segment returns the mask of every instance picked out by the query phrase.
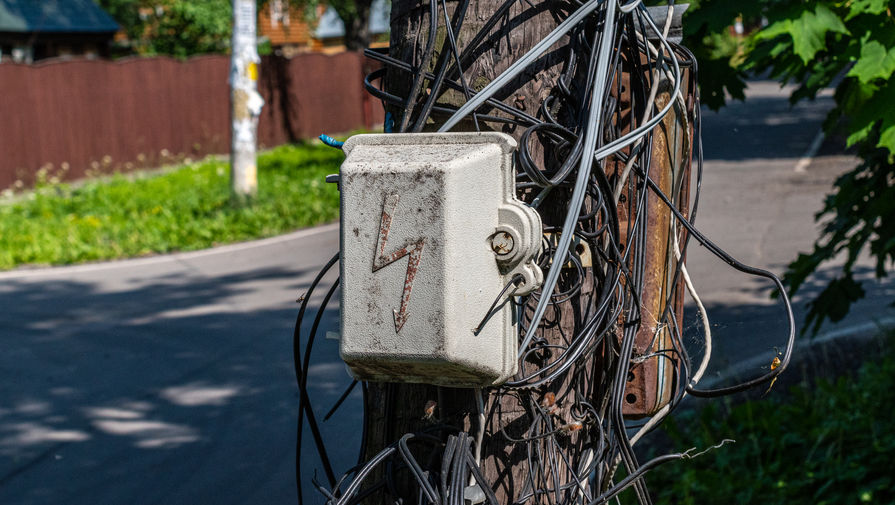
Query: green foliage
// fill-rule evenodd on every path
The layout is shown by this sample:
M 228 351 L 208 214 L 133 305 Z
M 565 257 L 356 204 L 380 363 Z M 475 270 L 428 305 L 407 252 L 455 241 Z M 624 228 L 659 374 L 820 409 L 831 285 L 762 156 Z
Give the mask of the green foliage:
M 120 24 L 128 38 L 130 51 L 144 55 L 164 54 L 184 58 L 197 54 L 226 52 L 229 48 L 232 24 L 232 9 L 231 0 L 94 0 L 102 7 Z M 331 6 L 344 22 L 346 32 L 344 39 L 347 48 L 351 50 L 361 50 L 370 44 L 369 18 L 372 0 L 285 0 L 288 4 L 301 10 L 311 23 L 316 16 L 317 8 L 323 5 Z M 271 0 L 256 0 L 259 9 L 267 7 Z M 258 49 L 261 54 L 269 54 L 269 44 Z
M 656 504 L 718 504 L 809 505 L 859 503 L 895 503 L 895 480 L 891 467 L 891 456 L 895 451 L 895 418 L 890 414 L 895 400 L 895 359 L 889 358 L 863 365 L 856 377 L 842 377 L 835 381 L 820 380 L 814 387 L 793 388 L 786 399 L 765 399 L 747 402 L 722 410 L 716 402 L 701 410 L 685 412 L 663 426 L 676 447 L 708 447 L 727 437 L 736 441 L 691 460 L 668 463 L 647 474 L 648 487 L 656 494 Z
M 0 204 L 0 270 L 27 264 L 64 264 L 204 248 L 220 244 L 269 236 L 333 220 L 338 216 L 338 195 L 335 185 L 323 182 L 326 175 L 337 171 L 343 157 L 341 151 L 320 145 L 281 146 L 258 157 L 259 192 L 256 198 L 247 205 L 236 205 L 231 200 L 229 185 L 229 166 L 225 161 L 209 160 L 181 167 L 171 172 L 133 179 L 118 175 L 108 180 L 90 181 L 78 187 L 62 184 L 44 184 L 24 198 Z
M 872 83 L 877 79 L 887 79 L 895 69 L 895 47 L 888 49 L 876 40 L 872 40 L 862 46 L 860 56 L 854 67 L 848 72 L 847 76 L 852 77 L 857 77 L 861 84 L 867 85 Z
M 862 162 L 859 166 L 839 177 L 835 183 L 836 192 L 827 196 L 823 211 L 816 216 L 820 220 L 829 215 L 822 229 L 822 237 L 815 245 L 811 253 L 801 254 L 790 266 L 785 279 L 793 293 L 799 288 L 809 275 L 830 259 L 844 254 L 846 258 L 842 274 L 832 279 L 822 292 L 809 304 L 806 329 L 816 333 L 825 318 L 834 321 L 842 320 L 852 303 L 864 297 L 864 290 L 854 278 L 852 271 L 860 253 L 866 250 L 875 258 L 875 276 L 882 277 L 887 276 L 887 268 L 895 259 L 895 176 L 891 151 L 876 145 L 880 127 L 874 126 L 869 133 L 866 141 L 859 144 Z
M 737 99 L 744 100 L 747 74 L 739 68 L 742 62 L 744 47 L 743 39 L 730 33 L 729 28 L 739 15 L 757 16 L 761 2 L 733 2 L 717 0 L 693 0 L 685 14 L 683 23 L 684 43 L 693 53 L 698 63 L 698 74 L 702 103 L 715 111 L 725 104 L 725 94 Z
M 876 260 L 875 275 L 879 277 L 887 276 L 895 259 L 895 182 L 895 114 L 895 82 L 889 80 L 895 70 L 895 21 L 891 9 L 894 0 L 760 0 L 753 2 L 729 2 L 725 0 L 700 0 L 684 22 L 690 47 L 703 45 L 701 52 L 709 54 L 700 63 L 700 86 L 704 102 L 713 108 L 723 104 L 725 88 L 734 98 L 741 98 L 743 72 L 765 73 L 782 82 L 797 84 L 790 101 L 813 99 L 820 90 L 835 85 L 835 108 L 829 113 L 824 126 L 828 134 L 842 132 L 847 138 L 847 145 L 855 147 L 863 162 L 836 181 L 833 194 L 826 199 L 823 211 L 816 216 L 823 229 L 811 252 L 800 256 L 790 265 L 785 278 L 791 294 L 795 294 L 809 276 L 824 264 L 842 254 L 847 256 L 843 269 L 810 304 L 806 328 L 816 333 L 825 320 L 837 321 L 844 317 L 852 303 L 864 296 L 864 290 L 855 278 L 853 267 L 860 252 L 869 252 Z M 737 15 L 756 30 L 742 41 L 740 58 L 717 58 L 721 48 L 717 34 L 724 33 Z
M 230 0 L 97 0 L 97 3 L 118 21 L 127 35 L 133 51 L 144 55 L 165 54 L 184 58 L 196 54 L 222 52 L 227 51 L 231 34 L 232 8 Z
M 96 0 L 96 3 L 101 7 L 114 19 L 118 22 L 122 29 L 129 39 L 134 40 L 140 38 L 143 32 L 143 20 L 141 19 L 140 10 L 141 6 L 144 2 L 141 0 Z
M 831 32 L 849 35 L 848 31 L 841 20 L 832 12 L 822 5 L 818 5 L 814 11 L 806 10 L 797 13 L 795 17 L 781 19 L 755 34 L 754 41 L 770 41 L 782 35 L 787 35 L 791 38 L 791 51 L 801 58 L 803 64 L 808 64 L 818 53 L 826 48 L 826 35 Z M 777 55 L 783 50 L 790 50 L 789 41 L 784 37 L 782 42 L 775 46 L 774 50 Z
M 150 24 L 153 33 L 147 39 L 150 49 L 143 52 L 152 52 L 184 57 L 196 54 L 222 52 L 228 48 L 232 25 L 231 1 L 227 0 L 178 0 L 169 2 Z
M 328 5 L 332 6 L 344 23 L 346 27 L 346 41 L 353 38 L 355 39 L 362 34 L 354 33 L 350 33 L 352 26 L 356 32 L 359 26 L 364 26 L 364 32 L 363 36 L 367 38 L 366 45 L 369 45 L 369 32 L 367 27 L 369 23 L 369 18 L 372 0 L 329 0 Z

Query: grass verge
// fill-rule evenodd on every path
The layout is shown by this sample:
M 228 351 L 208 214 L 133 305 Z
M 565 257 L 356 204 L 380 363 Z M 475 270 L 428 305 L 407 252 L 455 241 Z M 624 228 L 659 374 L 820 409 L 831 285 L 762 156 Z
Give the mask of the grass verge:
M 895 503 L 895 473 L 892 469 L 892 456 L 895 452 L 895 418 L 892 414 L 895 403 L 895 358 L 886 354 L 873 356 L 856 371 L 833 379 L 821 378 L 812 383 L 792 387 L 788 393 L 732 405 L 715 403 L 697 411 L 683 411 L 663 428 L 675 447 L 710 447 L 726 437 L 737 442 L 709 452 L 692 460 L 668 463 L 647 474 L 647 483 L 659 504 L 749 504 L 826 505 L 852 503 Z M 891 351 L 892 335 L 886 348 Z
M 324 183 L 325 175 L 336 172 L 344 154 L 339 150 L 320 145 L 300 144 L 279 147 L 258 156 L 258 195 L 252 201 L 241 205 L 232 201 L 229 190 L 229 166 L 226 161 L 209 159 L 163 173 L 132 177 L 119 175 L 74 186 L 66 184 L 42 184 L 24 197 L 0 203 L 0 270 L 35 264 L 57 265 L 205 248 L 221 244 L 265 237 L 337 219 L 339 198 L 336 185 Z

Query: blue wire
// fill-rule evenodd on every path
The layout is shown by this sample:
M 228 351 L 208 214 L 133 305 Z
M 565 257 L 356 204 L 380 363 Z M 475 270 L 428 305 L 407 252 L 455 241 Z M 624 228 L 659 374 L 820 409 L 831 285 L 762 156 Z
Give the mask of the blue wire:
M 344 141 L 339 141 L 325 134 L 320 134 L 319 138 L 323 143 L 331 147 L 340 148 L 344 145 Z

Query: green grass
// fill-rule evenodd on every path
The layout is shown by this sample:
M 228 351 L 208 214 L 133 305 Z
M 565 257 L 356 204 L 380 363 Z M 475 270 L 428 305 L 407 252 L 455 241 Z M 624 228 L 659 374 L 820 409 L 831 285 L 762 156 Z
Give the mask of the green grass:
M 664 428 L 676 448 L 709 447 L 725 437 L 737 442 L 712 451 L 692 460 L 668 463 L 647 475 L 647 483 L 659 504 L 704 504 L 821 505 L 867 503 L 895 504 L 895 471 L 892 461 L 895 445 L 895 358 L 888 356 L 863 365 L 858 372 L 833 381 L 822 379 L 811 386 L 796 387 L 775 399 L 764 399 L 720 407 L 716 404 L 697 412 L 687 412 Z
M 0 270 L 31 264 L 65 264 L 205 248 L 220 244 L 259 238 L 331 221 L 337 218 L 339 197 L 335 185 L 324 183 L 325 175 L 337 172 L 343 156 L 340 150 L 320 145 L 301 144 L 276 148 L 258 156 L 258 195 L 253 201 L 240 205 L 232 201 L 229 190 L 229 165 L 224 161 L 210 159 L 159 174 L 130 177 L 119 175 L 74 186 L 65 184 L 40 184 L 37 189 L 23 196 L 0 203 Z

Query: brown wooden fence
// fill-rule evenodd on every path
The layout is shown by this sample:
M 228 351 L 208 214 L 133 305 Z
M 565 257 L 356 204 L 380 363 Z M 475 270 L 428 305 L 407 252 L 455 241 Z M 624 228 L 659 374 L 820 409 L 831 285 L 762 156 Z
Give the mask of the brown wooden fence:
M 143 58 L 118 61 L 81 60 L 57 61 L 34 65 L 0 64 L 0 190 L 20 181 L 29 186 L 42 166 L 56 174 L 65 169 L 68 180 L 92 171 L 104 172 L 154 166 L 184 158 L 229 151 L 228 58 L 217 54 L 182 61 L 166 58 Z M 362 90 L 362 76 L 368 64 L 355 52 L 334 55 L 304 54 L 292 58 L 264 57 L 258 88 L 266 103 L 259 121 L 259 145 L 269 147 L 322 133 L 335 133 L 382 124 L 382 106 Z

